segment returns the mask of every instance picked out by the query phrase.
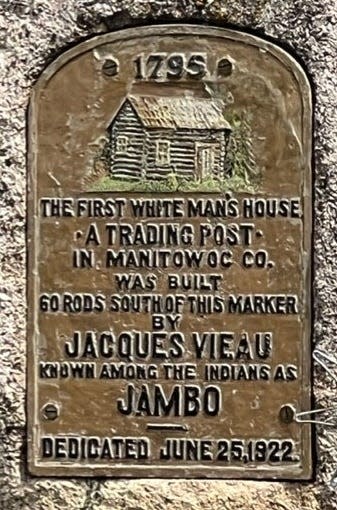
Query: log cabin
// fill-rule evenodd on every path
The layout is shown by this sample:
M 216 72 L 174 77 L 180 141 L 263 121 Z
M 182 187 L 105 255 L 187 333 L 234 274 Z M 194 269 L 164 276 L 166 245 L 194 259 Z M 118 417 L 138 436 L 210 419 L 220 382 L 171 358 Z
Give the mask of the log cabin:
M 188 180 L 193 179 L 204 179 L 211 175 L 223 178 L 225 174 L 227 149 L 230 137 L 231 127 L 224 117 L 223 113 L 225 106 L 223 100 L 189 97 L 171 97 L 130 95 L 125 99 L 108 127 L 109 143 L 109 169 L 111 177 L 119 179 L 148 180 L 164 179 L 173 172 L 177 176 Z

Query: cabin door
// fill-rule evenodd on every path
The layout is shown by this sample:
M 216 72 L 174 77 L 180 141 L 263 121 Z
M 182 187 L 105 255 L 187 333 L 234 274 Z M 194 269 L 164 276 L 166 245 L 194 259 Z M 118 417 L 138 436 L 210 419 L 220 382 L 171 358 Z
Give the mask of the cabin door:
M 196 174 L 199 179 L 203 179 L 208 176 L 213 174 L 215 159 L 215 144 L 208 144 L 198 143 L 196 146 Z

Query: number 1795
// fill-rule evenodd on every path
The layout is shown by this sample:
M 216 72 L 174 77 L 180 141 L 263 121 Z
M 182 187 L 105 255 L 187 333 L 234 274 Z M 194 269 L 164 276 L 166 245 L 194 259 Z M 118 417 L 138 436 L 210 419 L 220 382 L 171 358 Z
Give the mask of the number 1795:
M 139 80 L 177 79 L 186 78 L 202 79 L 207 73 L 207 56 L 204 54 L 190 54 L 174 53 L 170 54 L 164 53 L 155 53 L 148 55 L 140 55 L 134 60 L 136 73 L 135 78 Z

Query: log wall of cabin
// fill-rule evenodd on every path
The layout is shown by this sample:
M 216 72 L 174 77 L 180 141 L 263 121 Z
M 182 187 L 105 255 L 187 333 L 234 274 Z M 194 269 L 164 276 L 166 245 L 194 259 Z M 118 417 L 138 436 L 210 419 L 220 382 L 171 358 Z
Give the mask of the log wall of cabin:
M 111 175 L 116 178 L 127 179 L 133 179 L 137 180 L 141 178 L 145 167 L 145 159 L 146 154 L 144 146 L 145 136 L 144 129 L 141 123 L 131 105 L 127 102 L 121 109 L 117 115 L 111 130 L 110 147 L 111 148 L 110 163 Z M 128 140 L 127 152 L 123 153 L 116 153 L 116 141 L 118 136 L 125 136 Z
M 147 169 L 146 174 L 148 179 L 156 179 L 165 178 L 168 174 L 173 172 L 182 177 L 187 179 L 191 179 L 195 178 L 196 172 L 196 143 L 217 143 L 219 148 L 215 152 L 214 168 L 213 171 L 216 176 L 220 173 L 224 156 L 225 147 L 224 142 L 224 134 L 222 131 L 198 130 L 191 131 L 182 129 L 178 130 L 154 129 L 148 131 L 147 152 Z M 170 164 L 166 166 L 158 166 L 156 162 L 156 142 L 160 140 L 170 142 Z

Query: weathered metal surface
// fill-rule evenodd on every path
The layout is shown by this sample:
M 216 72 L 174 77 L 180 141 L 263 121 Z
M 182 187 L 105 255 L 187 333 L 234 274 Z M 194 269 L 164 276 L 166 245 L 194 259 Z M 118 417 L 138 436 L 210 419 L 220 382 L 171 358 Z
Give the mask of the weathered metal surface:
M 29 468 L 37 475 L 73 475 L 280 478 L 309 478 L 311 474 L 310 424 L 297 422 L 295 414 L 310 409 L 310 354 L 311 122 L 310 87 L 302 70 L 286 52 L 256 37 L 228 30 L 190 26 L 166 26 L 131 29 L 94 38 L 61 56 L 42 74 L 31 99 L 29 142 L 30 150 L 29 231 Z

